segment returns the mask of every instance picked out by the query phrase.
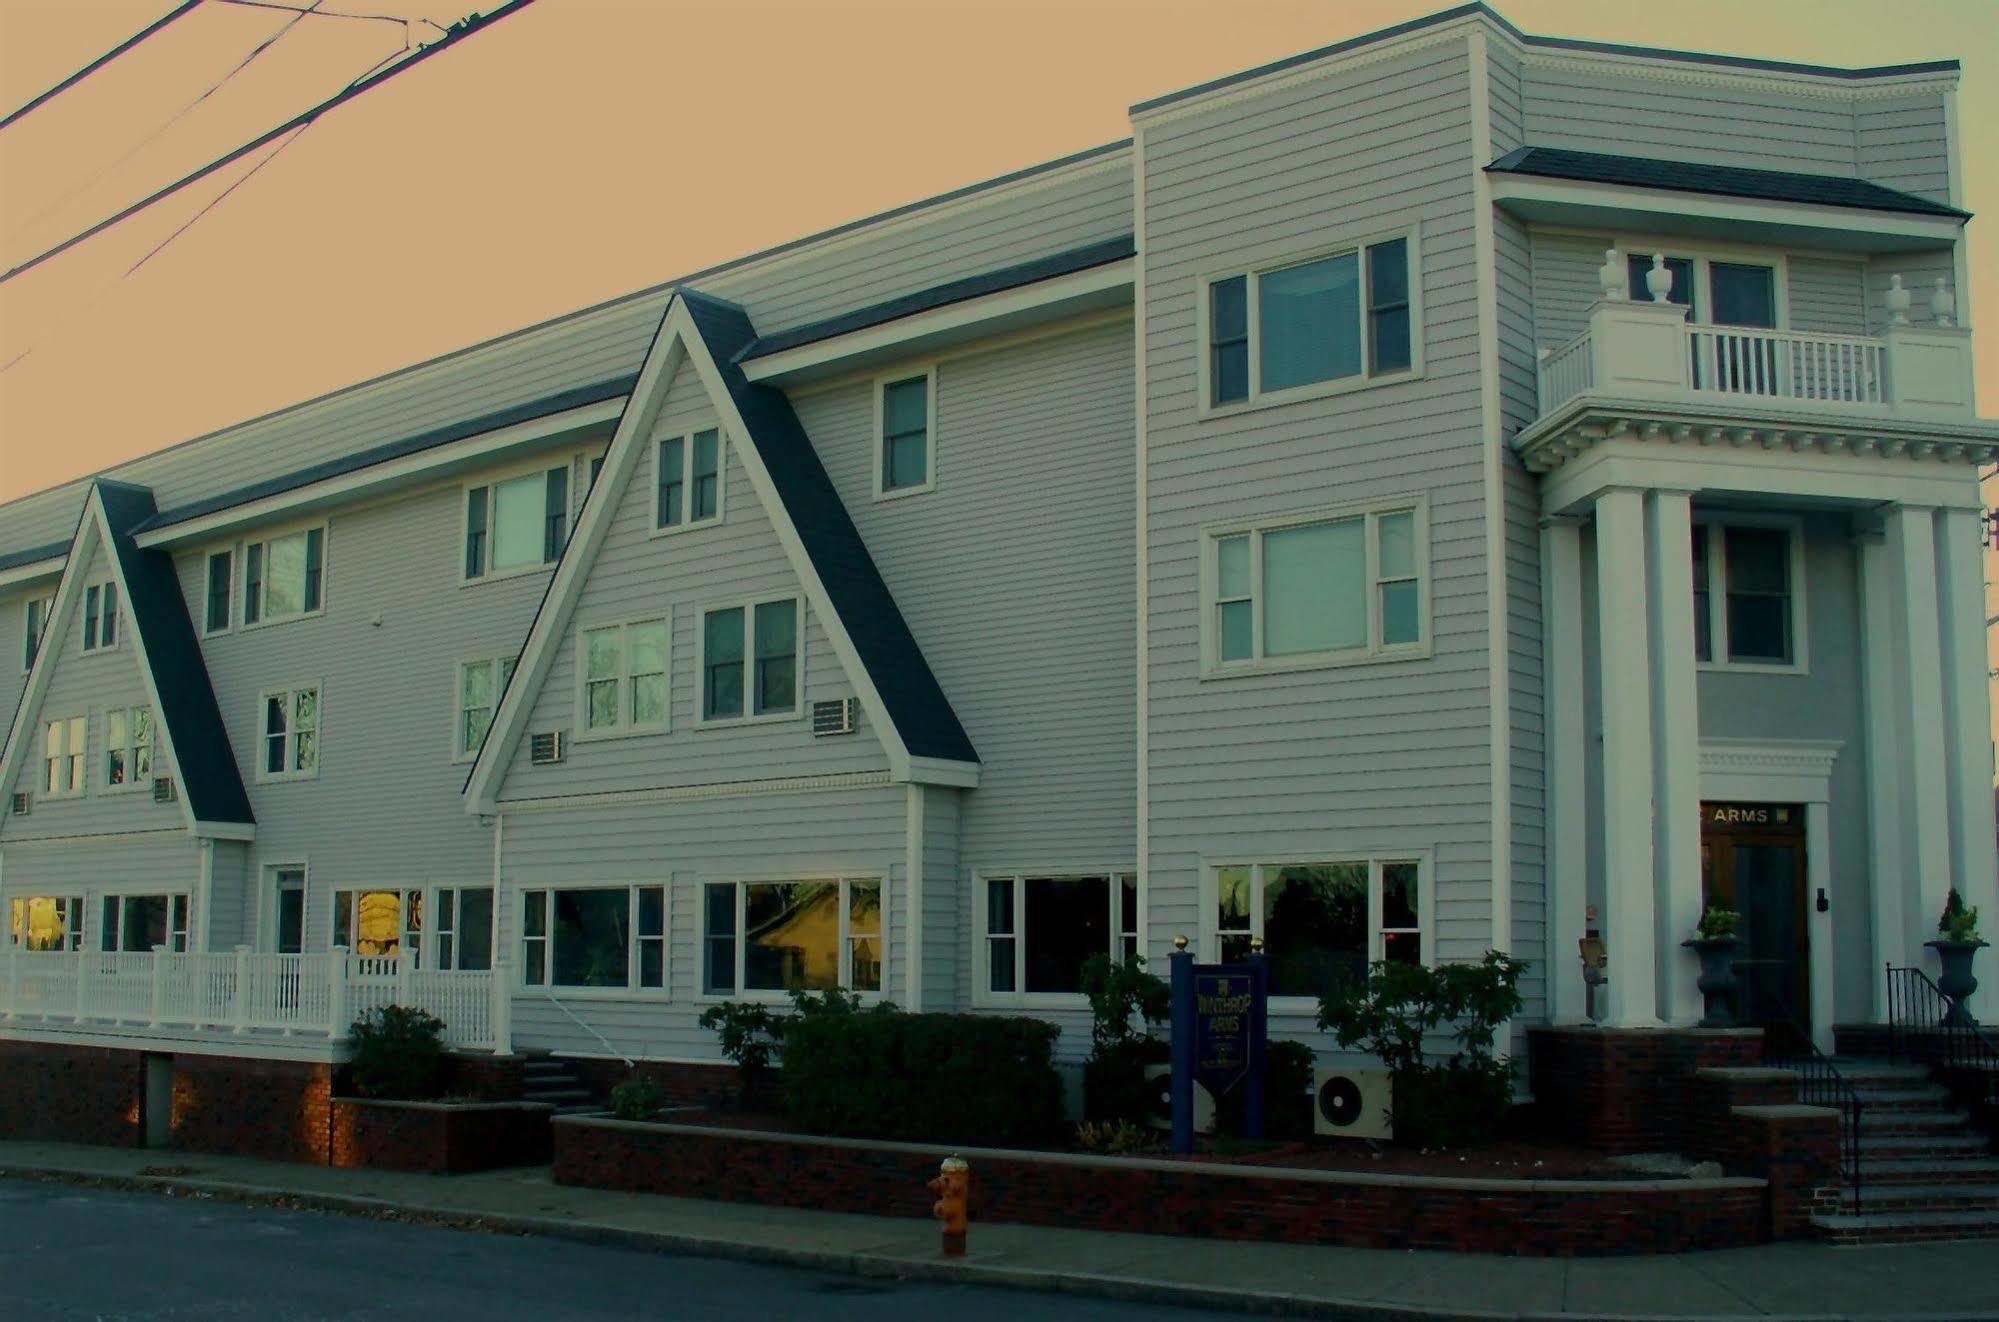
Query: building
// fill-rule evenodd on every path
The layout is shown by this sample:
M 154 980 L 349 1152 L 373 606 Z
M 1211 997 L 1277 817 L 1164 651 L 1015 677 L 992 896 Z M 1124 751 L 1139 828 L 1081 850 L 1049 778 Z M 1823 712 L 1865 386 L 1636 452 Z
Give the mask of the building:
M 717 1059 L 697 1017 L 711 1001 L 837 984 L 915 1008 L 1037 1013 L 1063 1025 L 1065 1055 L 1088 1046 L 1077 969 L 1090 953 L 1270 950 L 1279 1030 L 1310 1035 L 1316 991 L 1369 959 L 1458 960 L 1500 947 L 1532 961 L 1523 1026 L 1585 1017 L 1579 939 L 1599 931 L 1610 961 L 1598 1017 L 1614 1027 L 1690 1026 L 1701 1014 L 1686 938 L 1709 901 L 1746 913 L 1755 1021 L 1813 1036 L 1883 1016 L 1882 964 L 1920 965 L 1947 887 L 1998 915 L 1978 476 L 1999 441 L 1973 403 L 1953 62 L 1836 70 L 1529 36 L 1474 4 L 1132 107 L 1133 138 L 803 239 L 372 380 L 0 508 L 0 710 L 15 711 L 1 763 L 0 890 L 13 918 L 0 1036 L 24 1043 L 324 1060 L 356 1007 L 415 998 L 441 1013 L 458 1043 L 681 1063 Z

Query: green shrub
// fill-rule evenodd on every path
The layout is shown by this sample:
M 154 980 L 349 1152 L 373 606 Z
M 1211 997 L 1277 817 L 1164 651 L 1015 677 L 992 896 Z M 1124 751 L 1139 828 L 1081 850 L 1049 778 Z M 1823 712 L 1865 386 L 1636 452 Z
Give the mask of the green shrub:
M 1023 1018 L 944 1014 L 904 1014 L 885 1007 L 857 1013 L 822 1013 L 792 1018 L 783 1031 L 780 1049 L 787 1116 L 801 1130 L 820 1134 L 959 1144 L 1032 1143 L 1053 1136 L 1061 1124 L 1061 1084 L 1050 1057 L 1059 1030 L 1050 1024 Z
M 1707 907 L 1697 925 L 1697 936 L 1703 940 L 1730 940 L 1737 936 L 1740 923 L 1740 912 L 1712 905 Z
M 1274 1139 L 1297 1139 L 1309 1137 L 1313 1131 L 1315 1057 L 1311 1048 L 1300 1041 L 1270 1041 L 1266 1051 L 1265 1094 L 1266 1112 L 1264 1136 Z
M 1084 1067 L 1084 1111 L 1087 1119 L 1100 1125 L 1143 1124 L 1151 1109 L 1155 1088 L 1145 1077 L 1146 1067 L 1169 1061 L 1169 1045 L 1149 1036 L 1148 1028 L 1170 1016 L 1170 990 L 1166 982 L 1145 971 L 1142 955 L 1119 962 L 1101 954 L 1090 957 L 1082 969 L 1081 985 L 1092 1011 L 1092 1049 Z
M 755 1002 L 726 1002 L 707 1008 L 699 1018 L 699 1026 L 717 1034 L 721 1053 L 737 1065 L 739 1104 L 747 1104 L 763 1079 L 789 1019 L 774 1012 L 770 1006 Z
M 1967 907 L 1957 889 L 1952 886 L 1948 892 L 1945 905 L 1938 926 L 1939 937 L 1948 942 L 1970 943 L 1979 940 L 1978 929 L 1979 912 L 1977 907 Z
M 355 1020 L 350 1030 L 353 1054 L 348 1069 L 349 1083 L 357 1096 L 390 1100 L 416 1100 L 433 1098 L 441 1094 L 444 1068 L 443 1021 L 421 1009 L 392 1005 L 370 1010 Z
M 612 1088 L 610 1095 L 610 1104 L 613 1115 L 618 1119 L 630 1121 L 641 1121 L 653 1119 L 661 1108 L 664 1098 L 662 1090 L 656 1082 L 644 1075 L 633 1073 Z
M 1489 950 L 1479 963 L 1430 967 L 1375 961 L 1364 986 L 1330 993 L 1321 999 L 1319 1027 L 1334 1033 L 1342 1047 L 1363 1049 L 1379 1058 L 1393 1074 L 1396 1140 L 1428 1146 L 1456 1146 L 1492 1136 L 1513 1096 L 1511 1063 L 1493 1054 L 1497 1030 L 1523 1008 L 1517 984 L 1527 964 L 1500 952 Z M 1426 1036 L 1446 1029 L 1459 1046 L 1456 1053 L 1438 1062 L 1425 1055 Z
M 1159 1134 L 1143 1125 L 1125 1121 L 1093 1123 L 1086 1122 L 1078 1126 L 1076 1132 L 1077 1146 L 1084 1151 L 1102 1155 L 1138 1155 L 1156 1153 L 1163 1148 Z

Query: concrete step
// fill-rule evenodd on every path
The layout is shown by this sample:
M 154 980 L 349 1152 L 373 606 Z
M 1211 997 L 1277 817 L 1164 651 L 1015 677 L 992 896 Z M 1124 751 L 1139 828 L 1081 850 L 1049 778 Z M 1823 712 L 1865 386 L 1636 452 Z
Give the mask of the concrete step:
M 525 1100 L 559 1105 L 586 1102 L 591 1100 L 592 1096 L 588 1090 L 578 1086 L 570 1087 L 540 1088 L 532 1087 L 525 1089 L 523 1095 Z
M 1886 1088 L 1872 1089 L 1856 1086 L 1855 1094 L 1868 1113 L 1882 1113 L 1916 1111 L 1945 1111 L 1950 1109 L 1950 1093 L 1939 1084 L 1920 1088 Z
M 1891 1061 L 1876 1058 L 1832 1057 L 1832 1063 L 1842 1076 L 1857 1087 L 1863 1083 L 1927 1083 L 1931 1076 L 1927 1067 L 1917 1063 Z
M 1865 1184 L 1858 1194 L 1858 1201 L 1865 1212 L 1909 1211 L 1913 1212 L 1976 1211 L 1999 1211 L 1999 1183 L 1946 1182 L 1933 1184 Z M 1842 1210 L 1850 1210 L 1857 1199 L 1855 1191 L 1849 1187 L 1841 1190 Z
M 1930 1186 L 1946 1183 L 1999 1183 L 1999 1157 L 1958 1155 L 1931 1157 L 1904 1157 L 1876 1158 L 1872 1148 L 1864 1148 L 1860 1165 L 1861 1177 L 1866 1187 L 1912 1184 Z
M 1863 1138 L 1885 1135 L 1955 1134 L 1970 1132 L 1970 1118 L 1962 1111 L 1934 1109 L 1876 1110 L 1871 1108 L 1862 1115 L 1861 1128 Z
M 1846 1245 L 1999 1238 L 1999 1211 L 1962 1211 L 1944 1210 L 1929 1212 L 1893 1212 L 1831 1213 L 1812 1217 L 1811 1224 L 1822 1237 L 1836 1244 Z
M 1956 1159 L 1988 1156 L 1990 1148 L 1989 1140 L 1982 1134 L 1961 1132 L 1957 1133 L 1863 1133 L 1862 1158 L 1895 1159 Z

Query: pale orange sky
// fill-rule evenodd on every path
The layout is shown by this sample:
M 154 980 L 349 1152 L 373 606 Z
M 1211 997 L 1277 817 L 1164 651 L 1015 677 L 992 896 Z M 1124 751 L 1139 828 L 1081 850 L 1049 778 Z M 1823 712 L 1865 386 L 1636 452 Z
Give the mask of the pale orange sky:
M 0 501 L 429 356 L 849 219 L 1126 135 L 1129 103 L 1445 7 L 1432 0 L 543 0 L 326 117 L 135 275 L 121 274 L 239 176 L 256 156 L 0 288 L 0 365 L 0 411 Z M 210 3 L 0 134 L 0 266 L 10 266 L 314 103 L 402 44 L 398 26 L 308 17 L 212 99 L 139 151 L 132 149 L 291 16 Z M 1985 127 L 1999 122 L 1999 0 L 1510 0 L 1497 8 L 1527 32 L 1843 65 L 1959 58 L 1968 209 L 1999 211 L 1999 153 Z M 170 0 L 0 0 L 0 108 L 11 109 L 173 7 Z M 328 8 L 450 20 L 499 0 L 329 0 Z M 1990 220 L 1974 224 L 1972 315 L 1999 307 L 1999 241 L 1983 234 Z M 1999 402 L 1999 336 L 1979 346 L 1985 412 Z

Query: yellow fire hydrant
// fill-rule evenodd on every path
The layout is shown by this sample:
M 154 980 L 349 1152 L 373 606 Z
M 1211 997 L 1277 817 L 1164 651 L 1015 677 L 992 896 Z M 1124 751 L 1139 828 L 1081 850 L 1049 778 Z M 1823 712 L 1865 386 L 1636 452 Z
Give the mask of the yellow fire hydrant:
M 942 1224 L 942 1255 L 948 1257 L 962 1257 L 966 1251 L 970 1173 L 969 1163 L 955 1156 L 941 1162 L 939 1175 L 927 1183 L 927 1189 L 938 1196 L 933 1208 L 933 1214 Z

